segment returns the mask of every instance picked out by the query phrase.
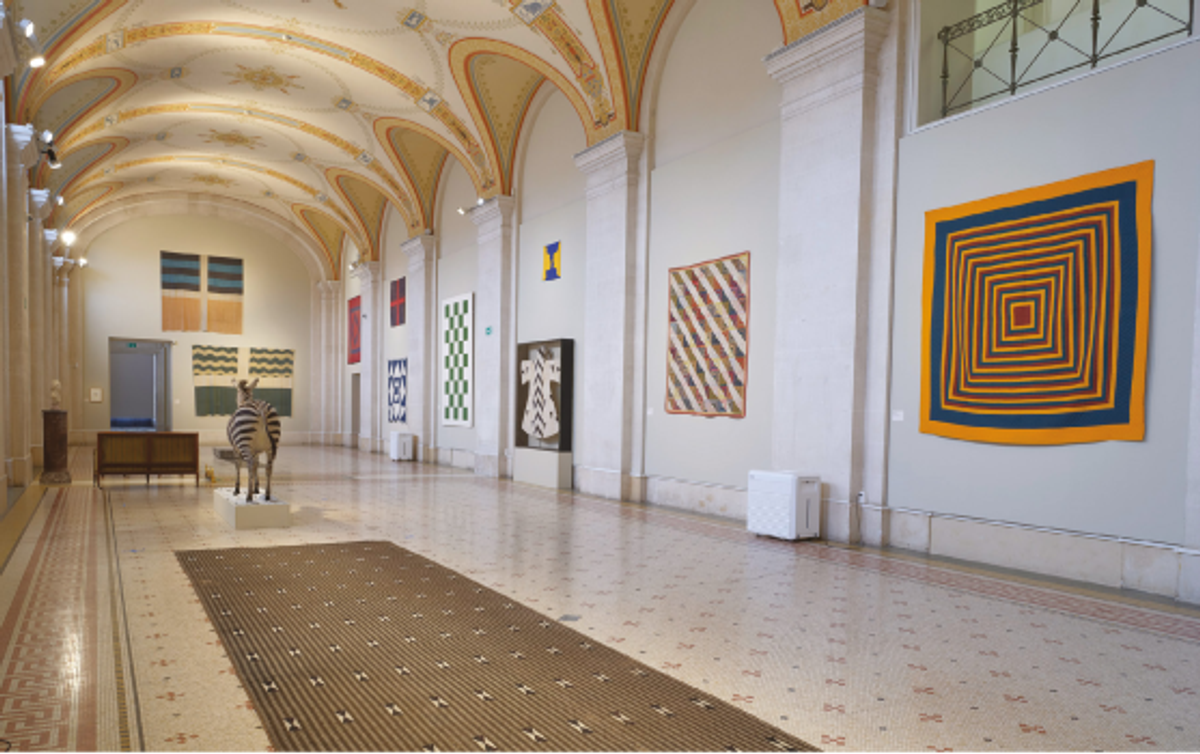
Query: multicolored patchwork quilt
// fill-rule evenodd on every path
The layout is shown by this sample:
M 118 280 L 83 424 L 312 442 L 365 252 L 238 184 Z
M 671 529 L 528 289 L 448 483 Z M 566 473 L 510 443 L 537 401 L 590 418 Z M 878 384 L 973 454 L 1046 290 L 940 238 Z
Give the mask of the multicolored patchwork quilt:
M 926 213 L 921 432 L 957 439 L 1027 445 L 1144 439 L 1144 405 L 1150 292 L 1152 161 Z
M 740 418 L 745 417 L 748 362 L 750 255 L 749 251 L 690 266 L 669 269 L 666 412 L 674 414 L 693 414 L 702 416 Z

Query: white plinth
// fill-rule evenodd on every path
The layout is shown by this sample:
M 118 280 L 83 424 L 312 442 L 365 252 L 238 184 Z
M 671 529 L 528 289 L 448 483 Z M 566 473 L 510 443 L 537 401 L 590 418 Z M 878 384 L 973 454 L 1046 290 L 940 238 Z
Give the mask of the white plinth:
M 571 490 L 572 486 L 573 454 L 569 452 L 562 452 L 529 448 L 515 448 L 513 471 L 513 481 L 528 483 L 550 488 Z
M 244 493 L 234 495 L 233 488 L 215 488 L 213 492 L 214 509 L 223 520 L 235 529 L 274 528 L 288 527 L 291 523 L 290 504 L 273 498 L 270 502 L 263 501 L 263 494 L 255 495 L 254 502 L 246 503 Z

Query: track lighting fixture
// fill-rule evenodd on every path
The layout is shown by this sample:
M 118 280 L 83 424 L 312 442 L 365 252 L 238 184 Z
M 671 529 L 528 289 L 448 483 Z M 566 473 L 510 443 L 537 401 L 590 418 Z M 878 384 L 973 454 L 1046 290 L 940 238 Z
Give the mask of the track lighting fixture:
M 18 27 L 26 38 L 33 38 L 35 31 L 35 23 L 28 19 L 23 19 L 18 23 Z

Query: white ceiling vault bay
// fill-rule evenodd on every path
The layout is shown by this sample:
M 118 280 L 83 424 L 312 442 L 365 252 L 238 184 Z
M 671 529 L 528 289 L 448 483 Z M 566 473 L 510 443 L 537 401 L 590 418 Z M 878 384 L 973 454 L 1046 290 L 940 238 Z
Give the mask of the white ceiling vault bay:
M 218 194 L 299 226 L 325 250 L 326 276 L 337 278 L 342 241 L 349 237 L 369 258 L 378 258 L 380 237 L 390 206 L 401 212 L 412 235 L 432 229 L 437 185 L 447 160 L 460 161 L 483 198 L 510 191 L 515 142 L 532 97 L 546 82 L 567 94 L 592 144 L 635 123 L 646 62 L 672 0 L 9 0 L 9 18 L 34 20 L 47 65 L 13 76 L 9 119 L 54 131 L 62 168 L 39 165 L 34 182 L 65 198 L 51 221 L 53 227 L 86 224 L 87 216 L 109 204 L 152 193 Z M 24 39 L 18 39 L 18 55 L 32 54 Z

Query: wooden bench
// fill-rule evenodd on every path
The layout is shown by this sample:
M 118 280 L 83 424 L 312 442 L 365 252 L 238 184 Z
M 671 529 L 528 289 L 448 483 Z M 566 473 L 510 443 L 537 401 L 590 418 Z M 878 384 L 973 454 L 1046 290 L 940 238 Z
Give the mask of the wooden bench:
M 199 450 L 199 433 L 153 432 L 98 432 L 94 469 L 94 484 L 99 487 L 104 475 L 145 475 L 148 485 L 151 475 L 194 475 L 198 487 L 200 475 Z

